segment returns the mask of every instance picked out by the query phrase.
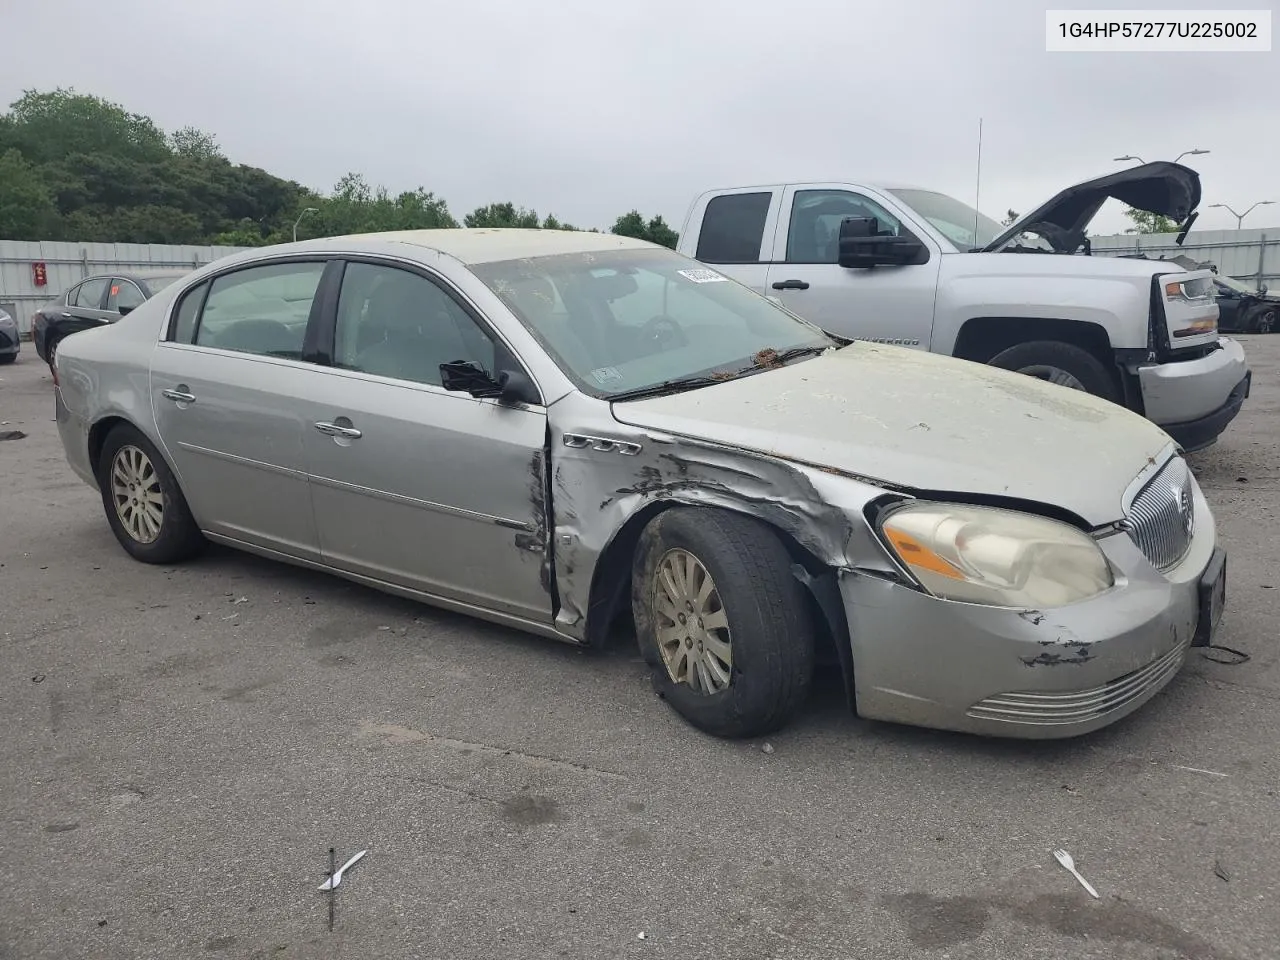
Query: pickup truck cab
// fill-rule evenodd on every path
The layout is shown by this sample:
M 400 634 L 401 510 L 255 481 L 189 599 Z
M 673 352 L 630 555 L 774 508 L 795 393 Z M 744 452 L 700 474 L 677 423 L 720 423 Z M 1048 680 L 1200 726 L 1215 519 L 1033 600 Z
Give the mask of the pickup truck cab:
M 1211 445 L 1238 413 L 1250 389 L 1251 376 L 1241 344 L 1219 335 L 1213 273 L 1146 258 L 1092 256 L 1085 228 L 1109 197 L 1179 220 L 1188 230 L 1201 196 L 1199 175 L 1186 166 L 1158 161 L 1070 187 L 1007 229 L 957 199 L 920 187 L 843 181 L 775 184 L 710 190 L 695 199 L 683 224 L 678 249 L 736 279 L 837 336 L 935 352 L 1017 371 L 1119 403 L 1155 422 L 1188 451 Z

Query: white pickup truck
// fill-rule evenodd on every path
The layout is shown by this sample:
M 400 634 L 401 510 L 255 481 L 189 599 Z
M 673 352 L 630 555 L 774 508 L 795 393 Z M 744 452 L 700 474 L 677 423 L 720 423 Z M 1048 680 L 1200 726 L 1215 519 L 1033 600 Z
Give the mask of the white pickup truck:
M 1189 452 L 1212 444 L 1236 415 L 1250 391 L 1251 376 L 1241 344 L 1219 335 L 1212 272 L 1145 258 L 1091 256 L 1086 227 L 1109 198 L 1178 220 L 1185 237 L 1201 195 L 1199 175 L 1186 166 L 1158 161 L 1072 186 L 1007 229 L 955 198 L 917 187 L 839 182 L 790 183 L 711 190 L 695 199 L 683 224 L 678 249 L 778 301 L 793 312 L 838 336 L 920 349 L 1012 369 L 1120 403 L 1158 424 Z

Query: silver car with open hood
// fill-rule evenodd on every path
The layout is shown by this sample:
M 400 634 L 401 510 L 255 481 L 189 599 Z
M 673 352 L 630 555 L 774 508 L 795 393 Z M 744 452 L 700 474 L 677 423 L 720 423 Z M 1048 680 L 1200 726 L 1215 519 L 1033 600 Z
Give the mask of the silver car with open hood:
M 57 354 L 57 420 L 70 466 L 101 491 L 107 520 L 125 550 L 142 562 L 177 563 L 212 540 L 575 644 L 596 645 L 629 620 L 660 695 L 694 725 L 720 736 L 755 736 L 783 726 L 805 700 L 816 670 L 839 671 L 855 711 L 869 718 L 1002 736 L 1061 737 L 1097 729 L 1135 710 L 1175 676 L 1192 645 L 1207 643 L 1224 605 L 1225 561 L 1208 503 L 1170 437 L 1146 419 L 1094 396 L 968 361 L 832 337 L 715 270 L 667 249 L 620 236 L 577 232 L 481 229 L 393 233 L 323 239 L 239 253 L 190 274 L 112 325 L 70 337 Z

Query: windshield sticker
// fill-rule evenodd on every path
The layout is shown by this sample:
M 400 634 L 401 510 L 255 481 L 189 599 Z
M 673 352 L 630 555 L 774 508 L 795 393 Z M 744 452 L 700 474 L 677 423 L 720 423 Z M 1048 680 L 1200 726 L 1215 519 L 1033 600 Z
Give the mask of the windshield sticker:
M 703 268 L 695 268 L 676 271 L 694 283 L 727 282 L 728 278 L 711 270 Z
M 592 371 L 591 375 L 596 382 L 603 386 L 623 381 L 624 379 L 620 372 L 614 367 L 610 366 L 596 369 Z

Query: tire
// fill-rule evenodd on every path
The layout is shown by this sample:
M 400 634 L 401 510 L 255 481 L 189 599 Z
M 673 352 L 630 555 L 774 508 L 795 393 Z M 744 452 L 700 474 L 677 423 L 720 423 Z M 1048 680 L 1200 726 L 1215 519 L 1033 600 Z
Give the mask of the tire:
M 1244 325 L 1244 329 L 1249 333 L 1267 334 L 1275 331 L 1277 324 L 1277 308 L 1273 305 L 1269 304 L 1257 308 L 1252 312 Z
M 54 371 L 54 366 L 55 356 L 60 340 L 54 339 L 49 341 L 46 348 L 47 358 L 46 363 L 50 369 L 51 375 Z
M 97 465 L 99 486 L 107 518 L 113 532 L 124 549 L 135 559 L 145 563 L 166 564 L 176 563 L 196 555 L 206 542 L 193 518 L 175 477 L 165 461 L 150 441 L 136 427 L 121 424 L 113 428 L 105 440 Z M 141 493 L 151 493 L 153 510 L 135 509 L 127 498 Z M 120 497 L 126 498 L 116 507 Z
M 7 365 L 16 362 L 18 354 L 10 354 L 0 355 L 0 365 Z
M 717 737 L 742 738 L 764 735 L 785 726 L 809 693 L 814 668 L 815 627 L 805 588 L 792 574 L 792 561 L 780 539 L 763 523 L 728 511 L 706 508 L 676 507 L 659 514 L 642 532 L 633 561 L 632 607 L 641 654 L 650 667 L 655 691 L 692 725 Z M 724 625 L 694 626 L 698 597 L 683 590 L 682 570 L 700 587 L 708 575 L 713 585 L 701 613 Z M 680 616 L 690 616 L 682 627 L 662 606 Z M 687 608 L 676 612 L 677 599 Z M 728 653 L 727 668 L 720 650 Z M 668 640 L 665 657 L 661 641 Z
M 1061 341 L 1032 341 L 1015 345 L 999 353 L 987 362 L 991 365 L 1022 373 L 1072 389 L 1080 390 L 1112 402 L 1117 402 L 1118 393 L 1115 381 L 1105 365 L 1094 355 L 1081 347 Z

